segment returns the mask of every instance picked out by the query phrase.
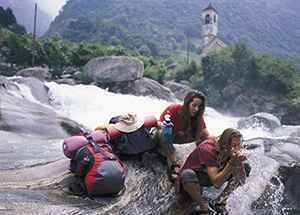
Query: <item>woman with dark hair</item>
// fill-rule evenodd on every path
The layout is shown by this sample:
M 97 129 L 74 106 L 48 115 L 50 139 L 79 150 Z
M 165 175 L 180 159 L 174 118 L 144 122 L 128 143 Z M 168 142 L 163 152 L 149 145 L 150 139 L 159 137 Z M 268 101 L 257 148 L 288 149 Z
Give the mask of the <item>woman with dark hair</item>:
M 241 163 L 247 159 L 247 158 L 245 149 L 241 149 L 242 143 L 242 134 L 238 131 L 232 128 L 227 128 L 219 138 L 214 138 L 205 140 L 199 144 L 195 150 L 190 154 L 180 172 L 180 174 L 175 183 L 176 195 L 181 196 L 185 199 L 189 196 L 201 207 L 197 214 L 210 214 L 209 208 L 218 214 L 227 214 L 226 201 L 232 191 L 245 183 L 246 173 L 249 175 L 250 167 L 247 163 Z M 219 190 L 226 181 L 228 181 L 227 185 L 218 197 L 213 200 L 208 207 L 204 202 L 201 192 L 201 187 L 213 186 Z
M 159 119 L 157 124 L 159 129 L 157 133 L 160 144 L 165 151 L 172 164 L 171 169 L 169 176 L 170 181 L 175 181 L 179 174 L 180 166 L 176 158 L 175 153 L 175 149 L 173 143 L 181 144 L 195 141 L 197 145 L 201 140 L 214 137 L 210 135 L 207 129 L 203 118 L 205 110 L 206 104 L 206 99 L 205 95 L 201 92 L 196 90 L 192 90 L 185 97 L 183 105 L 179 104 L 173 104 L 169 106 L 164 110 Z M 168 114 L 173 125 L 172 130 L 172 143 L 170 144 L 163 143 L 163 131 L 165 128 L 165 118 Z

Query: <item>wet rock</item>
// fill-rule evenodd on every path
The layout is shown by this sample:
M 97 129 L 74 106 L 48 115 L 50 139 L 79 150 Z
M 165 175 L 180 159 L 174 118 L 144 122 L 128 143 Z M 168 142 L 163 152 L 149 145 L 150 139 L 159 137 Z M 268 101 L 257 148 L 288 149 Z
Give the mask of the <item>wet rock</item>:
M 51 105 L 51 104 L 48 93 L 49 89 L 44 83 L 44 82 L 34 77 L 28 77 L 22 78 L 16 77 L 11 79 L 12 80 L 17 83 L 26 85 L 29 89 L 30 89 L 31 93 L 36 100 L 42 103 L 47 105 Z
M 7 92 L 7 91 L 11 91 L 16 92 L 20 90 L 18 86 L 16 85 L 18 84 L 16 84 L 4 76 L 0 76 L 0 89 Z
M 76 85 L 76 83 L 73 79 L 69 78 L 63 78 L 54 80 L 56 83 L 61 84 L 67 84 L 72 86 Z
M 281 126 L 280 120 L 275 116 L 271 114 L 262 112 L 261 112 L 250 116 L 250 117 L 240 119 L 238 122 L 238 129 L 244 129 L 256 127 L 261 127 L 271 130 L 269 131 L 274 131 L 276 128 Z
M 103 84 L 99 85 L 102 89 L 107 89 L 111 92 L 125 94 L 129 94 L 137 96 L 147 96 L 159 99 L 161 99 L 169 101 L 174 101 L 177 99 L 176 98 L 172 91 L 168 88 L 158 83 L 151 79 L 147 78 L 140 78 L 140 79 L 133 81 L 127 81 L 115 83 L 107 84 Z
M 164 83 L 164 86 L 168 87 L 174 94 L 178 100 L 183 101 L 186 95 L 190 90 L 191 92 L 191 88 L 189 86 L 182 84 L 171 81 Z
M 83 132 L 83 126 L 74 121 L 59 115 L 49 108 L 45 106 L 20 98 L 14 96 L 4 92 L 1 92 L 1 106 L 0 129 L 4 131 L 19 133 L 26 135 L 34 136 L 35 138 L 48 139 L 65 138 L 71 135 L 77 134 Z
M 21 70 L 16 73 L 16 76 L 29 77 L 35 77 L 42 81 L 51 81 L 51 77 L 52 77 L 51 73 L 50 73 L 48 68 L 36 67 L 31 67 L 33 68 L 28 68 Z

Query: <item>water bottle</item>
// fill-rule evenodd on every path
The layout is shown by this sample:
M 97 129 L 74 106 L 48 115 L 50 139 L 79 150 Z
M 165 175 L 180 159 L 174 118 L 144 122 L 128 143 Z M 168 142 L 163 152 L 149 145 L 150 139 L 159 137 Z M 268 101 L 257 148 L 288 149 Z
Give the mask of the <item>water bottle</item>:
M 171 144 L 172 142 L 172 125 L 171 121 L 170 116 L 171 115 L 167 114 L 165 116 L 165 122 L 166 122 L 165 126 L 165 130 L 163 132 L 163 143 L 167 144 Z
M 89 157 L 85 156 L 87 157 L 84 157 L 84 158 L 79 165 L 78 170 L 76 172 L 76 176 L 80 177 L 84 177 L 87 173 L 88 169 L 90 165 L 90 161 Z

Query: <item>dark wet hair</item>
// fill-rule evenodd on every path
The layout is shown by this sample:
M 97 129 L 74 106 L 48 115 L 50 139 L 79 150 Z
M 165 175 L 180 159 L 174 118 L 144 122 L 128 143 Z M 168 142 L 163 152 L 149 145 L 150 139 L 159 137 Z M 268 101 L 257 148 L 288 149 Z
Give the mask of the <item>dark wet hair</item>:
M 184 132 L 188 139 L 199 141 L 201 137 L 203 129 L 203 118 L 205 110 L 206 104 L 206 97 L 202 92 L 195 90 L 191 90 L 186 96 L 184 100 L 184 103 L 182 107 L 182 119 L 184 128 Z M 202 100 L 201 105 L 197 114 L 193 117 L 191 117 L 189 110 L 189 106 L 191 102 L 192 102 L 194 98 L 198 98 Z
M 216 144 L 216 149 L 218 153 L 217 158 L 218 163 L 220 163 L 224 162 L 229 158 L 229 154 L 231 149 L 231 144 L 232 138 L 241 138 L 241 142 L 243 138 L 241 133 L 235 129 L 231 128 L 226 128 L 228 129 L 224 130 L 217 143 Z

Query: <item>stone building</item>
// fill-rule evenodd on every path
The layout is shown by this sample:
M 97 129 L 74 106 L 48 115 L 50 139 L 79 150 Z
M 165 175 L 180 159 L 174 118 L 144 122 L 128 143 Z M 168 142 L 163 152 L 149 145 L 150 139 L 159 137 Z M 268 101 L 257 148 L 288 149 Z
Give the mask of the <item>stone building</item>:
M 201 51 L 204 56 L 207 52 L 217 52 L 223 48 L 228 46 L 225 42 L 218 38 L 218 13 L 209 3 L 209 6 L 202 11 L 202 47 Z

